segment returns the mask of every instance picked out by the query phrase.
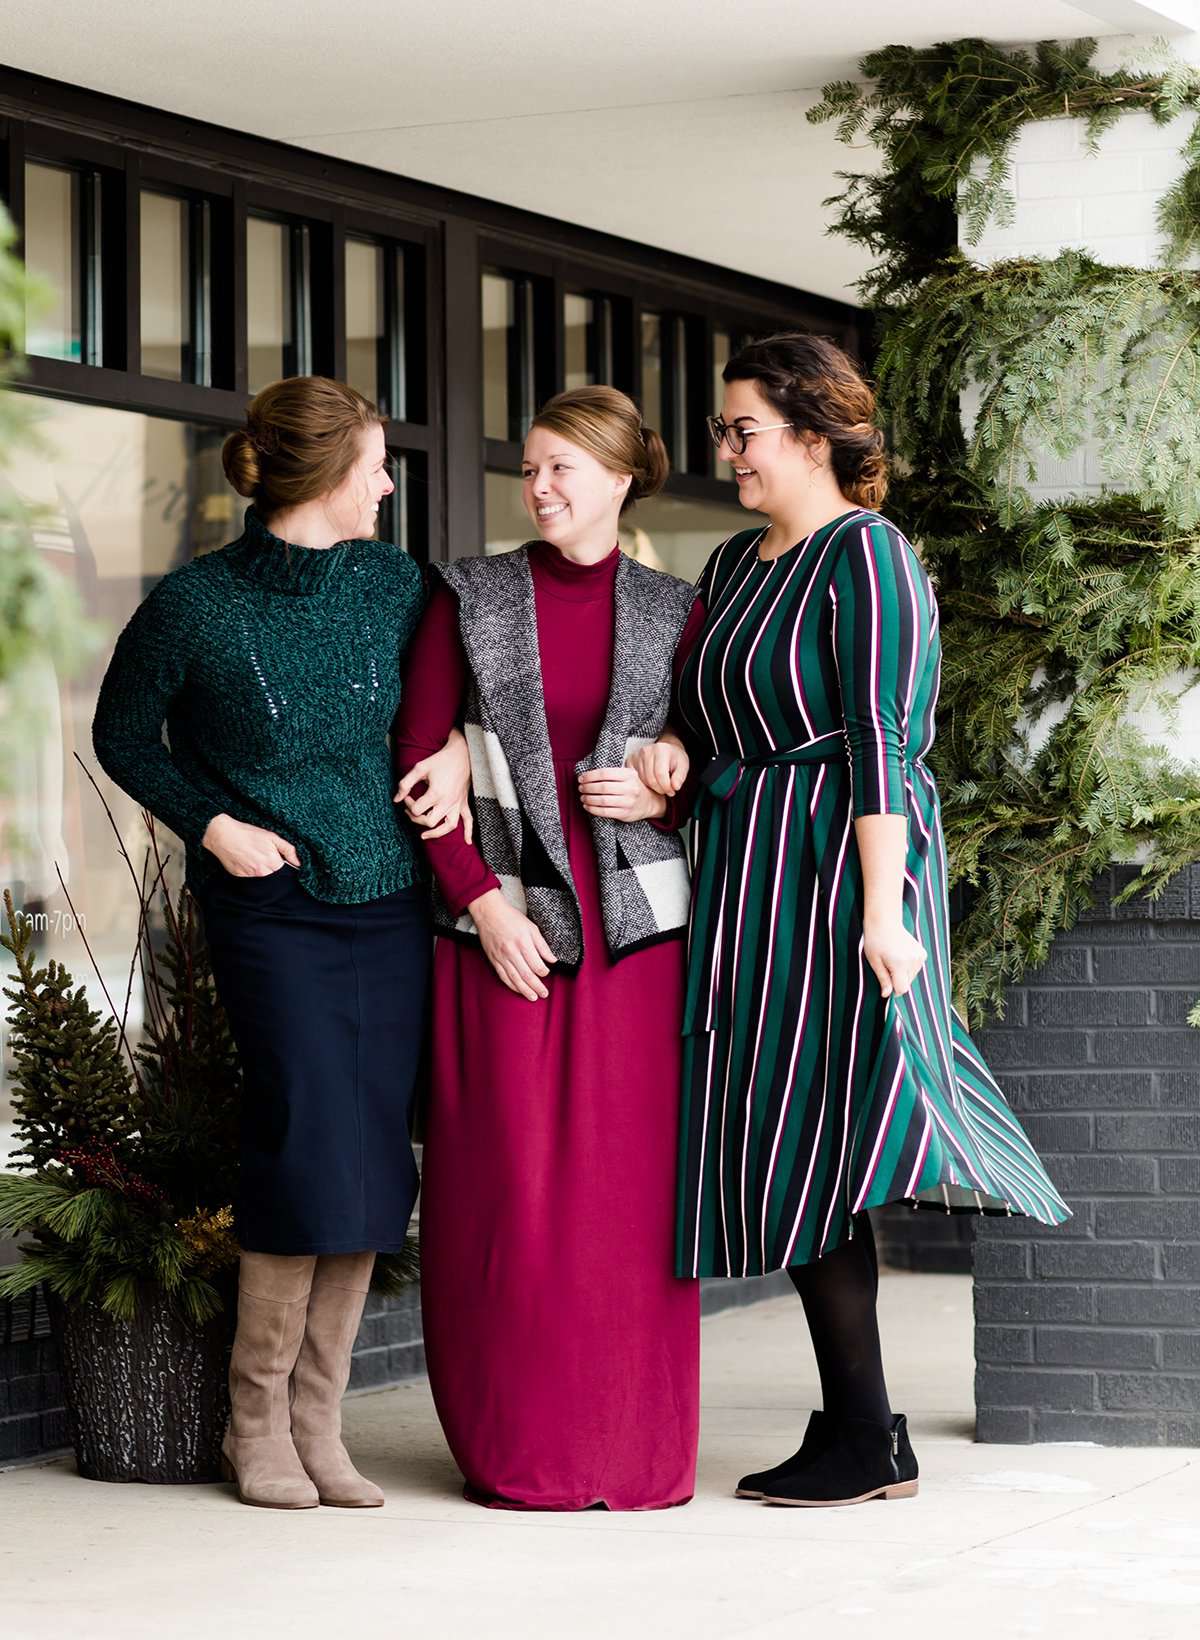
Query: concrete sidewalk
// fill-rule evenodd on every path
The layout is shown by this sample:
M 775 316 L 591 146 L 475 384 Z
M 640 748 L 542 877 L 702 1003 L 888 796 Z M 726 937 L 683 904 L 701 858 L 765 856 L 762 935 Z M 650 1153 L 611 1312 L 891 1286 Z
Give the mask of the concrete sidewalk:
M 815 1374 L 799 1302 L 786 1298 L 722 1313 L 704 1322 L 704 1419 L 697 1499 L 687 1508 L 646 1514 L 521 1515 L 483 1510 L 462 1501 L 424 1381 L 355 1398 L 347 1407 L 348 1441 L 366 1470 L 388 1490 L 386 1509 L 360 1513 L 325 1509 L 294 1515 L 238 1507 L 228 1487 L 130 1488 L 82 1482 L 63 1461 L 0 1475 L 0 1635 L 12 1640 L 311 1640 L 368 1635 L 436 1640 L 542 1640 L 835 1640 L 854 1634 L 909 1640 L 947 1632 L 971 1640 L 1045 1635 L 1053 1640 L 1180 1640 L 1200 1634 L 1200 1452 L 1191 1449 L 1107 1450 L 1086 1446 L 998 1447 L 973 1444 L 970 1279 L 886 1273 L 880 1299 L 893 1403 L 908 1414 L 923 1474 L 918 1499 L 824 1511 L 772 1509 L 730 1496 L 738 1475 L 792 1451 L 814 1398 Z

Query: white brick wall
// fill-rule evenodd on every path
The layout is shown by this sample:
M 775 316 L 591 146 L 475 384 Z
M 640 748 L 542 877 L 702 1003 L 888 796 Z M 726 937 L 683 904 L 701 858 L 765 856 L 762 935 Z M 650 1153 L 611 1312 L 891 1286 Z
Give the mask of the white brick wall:
M 1182 147 L 1196 117 L 1189 112 L 1160 127 L 1145 112 L 1126 113 L 1101 135 L 1095 153 L 1086 150 L 1084 121 L 1058 118 L 1025 126 L 1013 150 L 1014 217 L 1010 226 L 988 225 L 976 244 L 961 243 L 966 254 L 984 264 L 1016 255 L 1054 256 L 1066 248 L 1082 249 L 1103 261 L 1148 267 L 1161 260 L 1162 245 L 1156 222 L 1157 202 L 1184 169 Z M 1106 483 L 1096 449 L 1089 445 L 1065 462 L 1048 456 L 1040 462 L 1032 494 L 1041 500 L 1068 494 L 1099 494 Z M 1182 698 L 1176 727 L 1171 728 L 1149 708 L 1136 714 L 1135 720 L 1151 737 L 1169 739 L 1177 756 L 1200 764 L 1200 688 L 1197 684 Z M 1107 70 L 1152 46 L 1150 39 L 1108 37 L 1097 60 Z M 1172 49 L 1189 61 L 1200 62 L 1200 32 L 1171 41 Z M 972 425 L 979 396 L 973 392 L 963 397 L 964 423 Z M 1052 719 L 1047 717 L 1040 730 L 1047 733 Z M 1181 673 L 1175 680 L 1178 689 L 1186 680 Z
M 1188 113 L 1164 126 L 1156 126 L 1147 113 L 1129 113 L 1102 135 L 1097 153 L 1087 153 L 1082 120 L 1047 120 L 1026 126 L 1015 144 L 1013 177 L 1016 206 L 1013 224 L 1002 228 L 990 223 L 978 243 L 962 247 L 974 258 L 985 263 L 1017 254 L 1055 255 L 1065 248 L 1083 249 L 1100 258 L 1145 266 L 1161 259 L 1162 246 L 1155 219 L 1157 202 L 1185 168 L 1181 148 L 1195 118 Z

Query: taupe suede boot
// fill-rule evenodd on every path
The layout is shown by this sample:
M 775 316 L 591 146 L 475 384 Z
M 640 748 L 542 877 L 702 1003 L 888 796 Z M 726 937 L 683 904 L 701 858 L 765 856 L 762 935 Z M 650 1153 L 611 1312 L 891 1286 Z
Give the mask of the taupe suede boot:
M 294 1370 L 291 1422 L 295 1448 L 324 1505 L 352 1508 L 380 1507 L 385 1501 L 381 1490 L 357 1472 L 341 1440 L 341 1402 L 349 1379 L 352 1349 L 358 1331 L 375 1257 L 373 1252 L 319 1256 L 317 1261 L 307 1313 L 303 1340 Z
M 297 1455 L 290 1429 L 289 1380 L 304 1334 L 305 1317 L 316 1258 L 242 1253 L 239 1274 L 238 1320 L 230 1367 L 231 1420 L 222 1447 L 226 1478 L 236 1482 L 242 1503 L 280 1509 L 316 1508 L 319 1495 Z

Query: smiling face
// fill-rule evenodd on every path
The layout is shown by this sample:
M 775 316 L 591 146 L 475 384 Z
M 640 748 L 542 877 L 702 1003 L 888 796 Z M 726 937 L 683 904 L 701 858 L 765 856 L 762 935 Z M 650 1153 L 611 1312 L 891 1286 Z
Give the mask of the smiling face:
M 557 433 L 535 425 L 526 439 L 522 468 L 523 504 L 540 537 L 563 550 L 600 543 L 608 536 L 615 545 L 620 508 L 632 480 L 631 473 L 614 473 L 588 452 Z
M 753 381 L 741 380 L 726 383 L 721 418 L 729 426 L 737 425 L 749 433 L 756 427 L 769 428 L 748 439 L 745 454 L 734 455 L 727 441 L 722 441 L 718 457 L 732 466 L 742 506 L 772 516 L 785 515 L 798 493 L 809 487 L 814 476 L 829 461 L 828 441 L 776 426 L 786 417 L 774 408 Z
M 394 485 L 387 471 L 387 453 L 382 425 L 374 423 L 358 435 L 358 455 L 344 481 L 326 497 L 326 512 L 340 539 L 364 539 L 373 536 L 377 526 L 379 506 L 382 500 L 393 491 Z

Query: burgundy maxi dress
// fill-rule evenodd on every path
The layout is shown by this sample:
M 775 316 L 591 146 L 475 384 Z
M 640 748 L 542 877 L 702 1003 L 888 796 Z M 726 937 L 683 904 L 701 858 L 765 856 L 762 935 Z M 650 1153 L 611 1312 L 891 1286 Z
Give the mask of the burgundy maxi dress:
M 547 721 L 568 855 L 582 907 L 584 958 L 575 977 L 550 972 L 547 999 L 531 1002 L 505 988 L 478 947 L 439 938 L 433 978 L 432 1089 L 426 1121 L 420 1222 L 425 1350 L 437 1411 L 471 1499 L 495 1507 L 535 1509 L 651 1509 L 686 1503 L 693 1493 L 698 1429 L 699 1284 L 673 1275 L 674 1183 L 678 1139 L 684 944 L 673 939 L 610 962 L 605 942 L 590 822 L 579 801 L 575 765 L 593 751 L 611 687 L 616 551 L 599 564 L 580 566 L 541 542 L 530 553 Z M 454 594 L 439 583 L 410 649 L 396 745 L 401 768 L 440 748 L 460 713 L 466 679 Z M 464 843 L 461 829 L 426 846 L 441 890 L 454 914 L 497 882 L 475 847 Z M 680 642 L 677 669 L 703 622 L 697 605 Z

